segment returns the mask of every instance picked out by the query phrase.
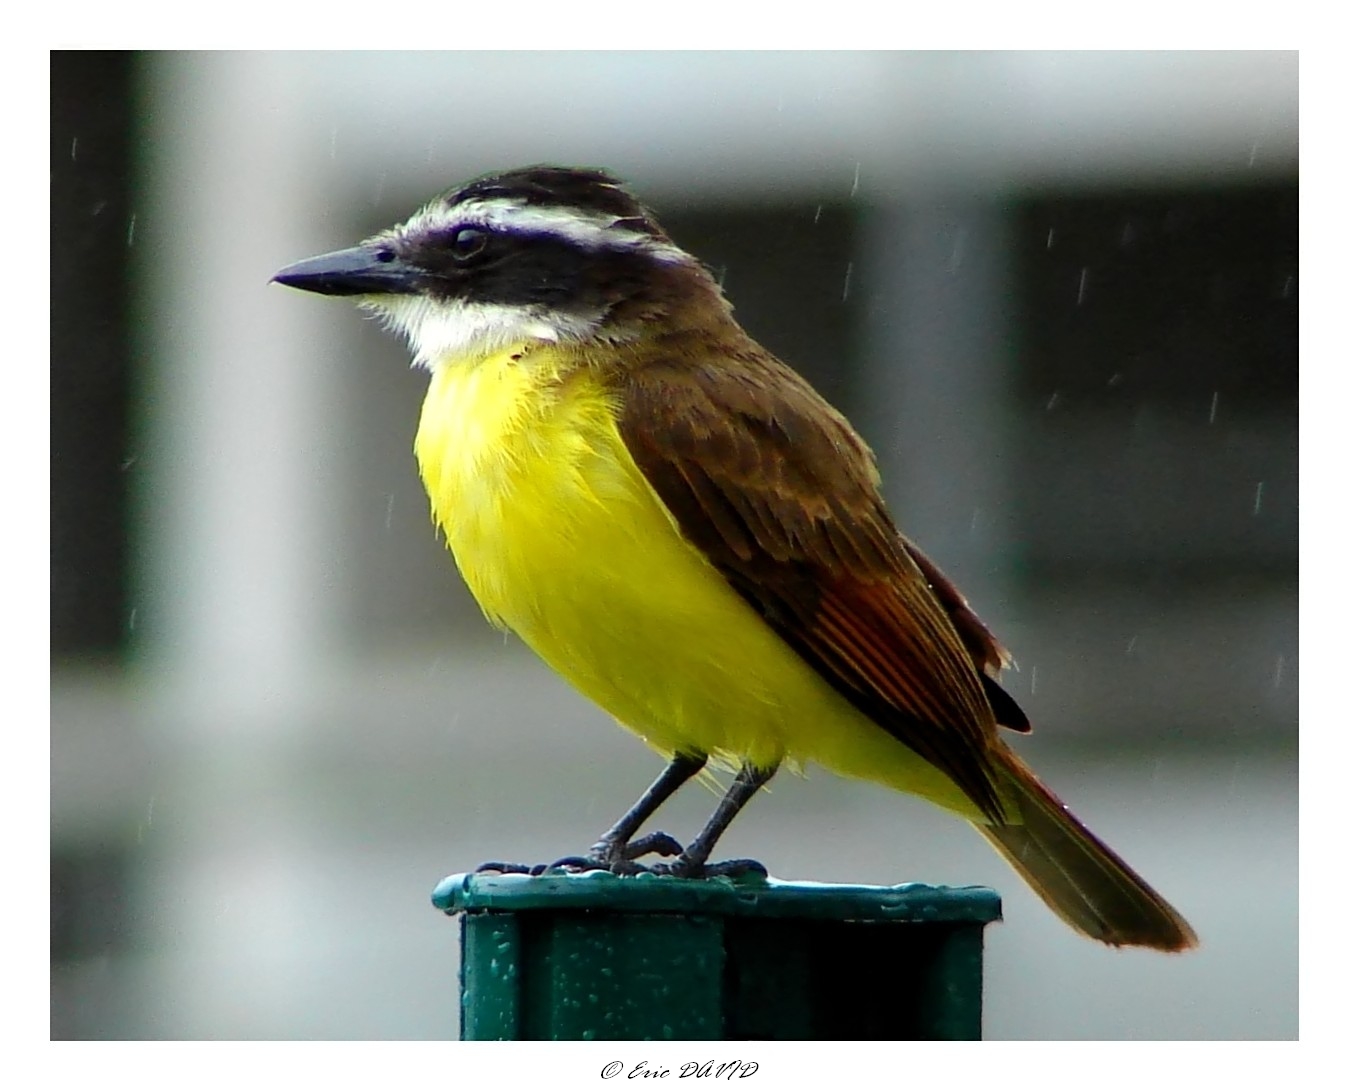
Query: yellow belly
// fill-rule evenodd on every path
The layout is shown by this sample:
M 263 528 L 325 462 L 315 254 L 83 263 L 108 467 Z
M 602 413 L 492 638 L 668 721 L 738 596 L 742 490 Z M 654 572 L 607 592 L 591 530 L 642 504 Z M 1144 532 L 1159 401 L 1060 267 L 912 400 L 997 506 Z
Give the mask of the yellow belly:
M 778 637 L 684 538 L 626 450 L 617 431 L 614 401 L 588 370 L 552 349 L 514 350 L 481 361 L 442 367 L 433 374 L 416 440 L 416 453 L 436 523 L 441 527 L 465 580 L 489 619 L 514 631 L 570 683 L 661 752 L 701 752 L 730 763 L 817 762 L 845 774 L 888 783 L 972 817 L 975 813 L 951 782 L 855 710 Z

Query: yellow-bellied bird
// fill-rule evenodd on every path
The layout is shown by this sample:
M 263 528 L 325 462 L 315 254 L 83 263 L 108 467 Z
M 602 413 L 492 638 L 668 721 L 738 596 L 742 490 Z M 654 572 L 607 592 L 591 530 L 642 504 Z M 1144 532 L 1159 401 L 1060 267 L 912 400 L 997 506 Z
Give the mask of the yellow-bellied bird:
M 481 178 L 436 198 L 404 223 L 355 247 L 291 265 L 274 278 L 297 289 L 355 298 L 405 335 L 430 379 L 414 447 L 432 512 L 470 589 L 490 620 L 515 632 L 551 667 L 669 760 L 664 773 L 587 854 L 560 863 L 627 873 L 650 869 L 687 877 L 758 869 L 752 860 L 709 865 L 710 851 L 736 813 L 782 764 L 810 763 L 918 795 L 970 821 L 1065 922 L 1102 943 L 1180 950 L 1197 942 L 1191 928 L 1168 903 L 1070 813 L 1003 741 L 998 730 L 1029 731 L 1028 719 L 996 681 L 1009 656 L 950 581 L 898 531 L 880 496 L 873 455 L 851 426 L 801 378 L 745 334 L 709 270 L 673 242 L 646 208 L 606 171 L 538 166 Z M 706 828 L 685 849 L 665 834 L 635 835 L 654 810 L 711 759 L 739 770 Z M 647 868 L 635 861 L 654 851 L 675 859 Z

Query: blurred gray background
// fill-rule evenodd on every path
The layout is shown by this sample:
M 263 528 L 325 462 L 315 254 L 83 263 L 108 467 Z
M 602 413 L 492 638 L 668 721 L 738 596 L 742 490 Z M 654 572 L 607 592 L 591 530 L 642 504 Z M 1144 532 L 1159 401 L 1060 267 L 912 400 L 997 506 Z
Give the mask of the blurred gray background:
M 1003 891 L 1006 921 L 987 933 L 986 1033 L 989 1038 L 1288 1038 L 1297 1036 L 1297 55 L 1288 53 L 52 54 L 52 1036 L 58 1038 L 444 1038 L 456 1033 L 457 926 L 428 905 L 435 881 L 489 858 L 544 860 L 584 848 L 644 788 L 660 761 L 482 621 L 432 531 L 409 449 L 425 377 L 408 370 L 406 351 L 349 307 L 266 284 L 283 263 L 350 244 L 474 173 L 540 161 L 606 165 L 633 183 L 679 241 L 718 270 L 744 324 L 848 413 L 878 451 L 899 524 L 956 579 L 1019 660 L 1007 683 L 1037 725 L 1019 748 L 1081 815 L 1192 919 L 1204 946 L 1182 958 L 1102 949 L 1069 933 L 963 824 L 915 801 L 818 772 L 780 780 L 731 828 L 725 854 L 758 856 L 784 879 L 985 883 Z M 715 802 L 692 786 L 664 811 L 659 826 L 687 837 Z

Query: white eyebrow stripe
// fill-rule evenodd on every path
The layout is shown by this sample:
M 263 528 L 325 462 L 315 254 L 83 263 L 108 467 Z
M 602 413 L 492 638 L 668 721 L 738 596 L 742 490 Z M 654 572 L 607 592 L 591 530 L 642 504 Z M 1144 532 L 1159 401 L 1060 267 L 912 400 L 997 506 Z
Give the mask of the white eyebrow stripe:
M 405 236 L 431 231 L 442 231 L 461 226 L 477 226 L 506 233 L 537 234 L 551 235 L 591 250 L 611 249 L 640 251 L 662 262 L 686 262 L 692 260 L 688 254 L 673 244 L 659 241 L 644 233 L 616 226 L 622 218 L 599 213 L 591 214 L 568 208 L 523 205 L 505 197 L 487 200 L 472 200 L 449 206 L 435 201 L 417 213 L 398 229 L 398 233 Z

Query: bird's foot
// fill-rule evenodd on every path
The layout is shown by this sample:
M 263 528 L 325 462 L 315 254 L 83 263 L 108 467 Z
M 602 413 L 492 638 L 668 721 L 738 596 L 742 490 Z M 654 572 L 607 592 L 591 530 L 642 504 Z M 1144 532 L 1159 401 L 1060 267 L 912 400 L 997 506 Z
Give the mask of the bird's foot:
M 640 857 L 652 854 L 664 856 L 680 856 L 683 852 L 683 846 L 667 833 L 655 832 L 625 843 L 602 840 L 593 845 L 588 854 L 565 857 L 548 864 L 527 865 L 492 861 L 481 865 L 474 871 L 537 876 L 554 871 L 577 873 L 599 870 L 618 875 L 633 875 L 657 870 L 664 865 L 647 866 L 638 862 Z
M 550 866 L 544 864 L 532 865 L 520 863 L 490 861 L 479 865 L 474 870 L 474 874 L 494 873 L 503 874 L 515 874 L 536 876 L 542 874 Z
M 656 863 L 648 869 L 652 873 L 690 879 L 716 877 L 739 878 L 750 876 L 768 878 L 768 870 L 761 862 L 751 859 L 735 859 L 713 862 L 698 862 L 681 853 L 677 859 L 668 863 Z
M 550 865 L 548 870 L 559 870 L 575 872 L 598 870 L 608 871 L 616 875 L 632 875 L 652 870 L 637 861 L 643 856 L 654 854 L 665 856 L 679 856 L 683 851 L 682 845 L 669 835 L 662 832 L 655 832 L 627 842 L 601 840 L 592 846 L 588 854 L 563 858 Z

